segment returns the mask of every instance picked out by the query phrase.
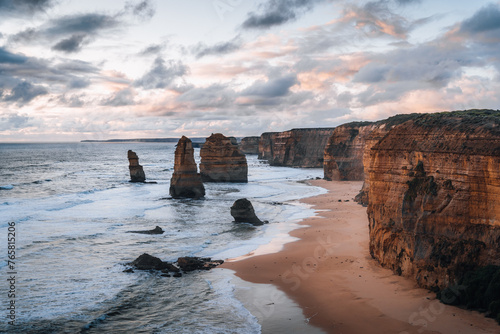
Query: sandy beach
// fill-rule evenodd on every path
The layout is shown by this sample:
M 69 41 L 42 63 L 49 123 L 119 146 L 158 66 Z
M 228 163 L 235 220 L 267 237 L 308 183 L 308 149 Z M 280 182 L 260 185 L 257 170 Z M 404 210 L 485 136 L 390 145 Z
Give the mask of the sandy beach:
M 417 287 L 413 281 L 395 275 L 389 270 L 382 268 L 370 257 L 368 249 L 368 221 L 365 208 L 352 201 L 361 187 L 363 182 L 331 182 L 317 180 L 310 183 L 326 188 L 329 193 L 303 200 L 317 210 L 317 216 L 302 221 L 303 228 L 292 231 L 291 236 L 299 239 L 285 245 L 281 251 L 271 254 L 259 255 L 249 254 L 243 257 L 227 261 L 222 267 L 235 271 L 236 276 L 252 284 L 253 291 L 248 293 L 257 296 L 265 294 L 271 284 L 302 308 L 303 317 L 300 321 L 307 325 L 296 332 L 315 332 L 320 329 L 327 333 L 395 333 L 399 334 L 422 333 L 499 333 L 500 327 L 494 320 L 486 318 L 482 314 L 444 305 L 435 299 L 435 294 Z M 287 328 L 279 326 L 280 320 L 261 322 L 264 333 L 291 333 Z M 273 297 L 267 293 L 266 305 L 274 305 Z M 288 320 L 297 315 L 291 314 Z

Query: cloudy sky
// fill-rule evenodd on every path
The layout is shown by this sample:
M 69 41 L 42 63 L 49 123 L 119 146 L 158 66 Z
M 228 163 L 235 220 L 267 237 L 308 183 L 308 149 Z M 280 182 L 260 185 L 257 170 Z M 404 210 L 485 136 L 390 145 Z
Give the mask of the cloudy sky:
M 500 109 L 500 1 L 362 0 L 125 0 L 0 0 L 0 141 L 71 141 L 89 139 L 207 136 L 214 132 L 237 136 L 258 135 L 266 131 L 281 131 L 298 127 L 326 127 L 357 120 L 375 120 L 401 113 L 487 108 Z

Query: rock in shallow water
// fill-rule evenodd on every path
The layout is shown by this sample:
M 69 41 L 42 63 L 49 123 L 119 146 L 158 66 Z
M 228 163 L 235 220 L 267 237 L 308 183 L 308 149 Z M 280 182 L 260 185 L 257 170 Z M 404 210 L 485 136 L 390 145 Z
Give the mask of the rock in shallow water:
M 124 270 L 124 272 L 133 273 L 133 268 L 140 270 L 153 270 L 160 271 L 166 275 L 161 275 L 167 277 L 169 272 L 174 273 L 173 277 L 181 277 L 182 275 L 179 271 L 188 272 L 198 270 L 209 270 L 216 267 L 224 262 L 223 260 L 213 260 L 210 258 L 188 257 L 182 257 L 178 258 L 177 263 L 178 267 L 171 263 L 165 262 L 158 258 L 145 253 L 144 253 L 135 260 L 127 265 L 134 267 Z
M 158 226 L 156 226 L 155 229 L 151 230 L 141 231 L 128 231 L 127 233 L 147 234 L 153 235 L 156 234 L 163 234 L 164 232 L 162 228 Z
M 236 200 L 231 208 L 231 214 L 235 220 L 235 222 L 239 222 L 250 223 L 254 225 L 262 225 L 267 222 L 261 221 L 256 215 L 253 206 L 249 200 L 244 198 Z

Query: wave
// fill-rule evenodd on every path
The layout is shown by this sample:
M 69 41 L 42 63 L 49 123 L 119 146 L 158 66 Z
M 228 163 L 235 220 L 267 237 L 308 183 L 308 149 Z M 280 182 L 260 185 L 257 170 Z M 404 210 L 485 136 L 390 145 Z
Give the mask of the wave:
M 0 186 L 0 190 L 11 190 L 15 187 L 13 185 L 9 184 L 10 185 L 6 185 Z

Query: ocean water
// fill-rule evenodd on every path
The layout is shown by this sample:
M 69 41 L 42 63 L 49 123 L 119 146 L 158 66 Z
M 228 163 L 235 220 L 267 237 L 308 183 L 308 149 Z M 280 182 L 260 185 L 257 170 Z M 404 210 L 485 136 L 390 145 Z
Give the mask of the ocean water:
M 324 190 L 304 184 L 301 180 L 323 176 L 321 170 L 271 167 L 252 156 L 247 156 L 249 167 L 249 184 L 206 184 L 206 198 L 201 200 L 175 200 L 168 197 L 169 183 L 173 170 L 175 143 L 68 143 L 64 144 L 0 144 L 0 277 L 7 278 L 7 238 L 9 222 L 16 222 L 16 282 L 15 287 L 16 327 L 7 324 L 8 282 L 0 281 L 0 332 L 19 333 L 258 333 L 262 330 L 255 317 L 234 297 L 231 277 L 226 270 L 217 269 L 207 272 L 189 273 L 180 278 L 169 278 L 148 272 L 123 273 L 126 264 L 145 252 L 172 262 L 181 256 L 199 256 L 225 259 L 244 255 L 267 243 L 275 237 L 286 235 L 301 219 L 315 214 L 310 208 L 298 202 L 300 198 L 322 194 Z M 261 227 L 233 223 L 229 207 L 238 198 L 247 198 L 251 200 L 259 217 L 271 223 Z M 130 148 L 138 153 L 148 179 L 158 184 L 134 184 L 129 182 L 127 152 Z M 162 235 L 145 235 L 126 232 L 152 229 L 158 225 L 166 232 Z M 199 148 L 194 154 L 199 160 Z

